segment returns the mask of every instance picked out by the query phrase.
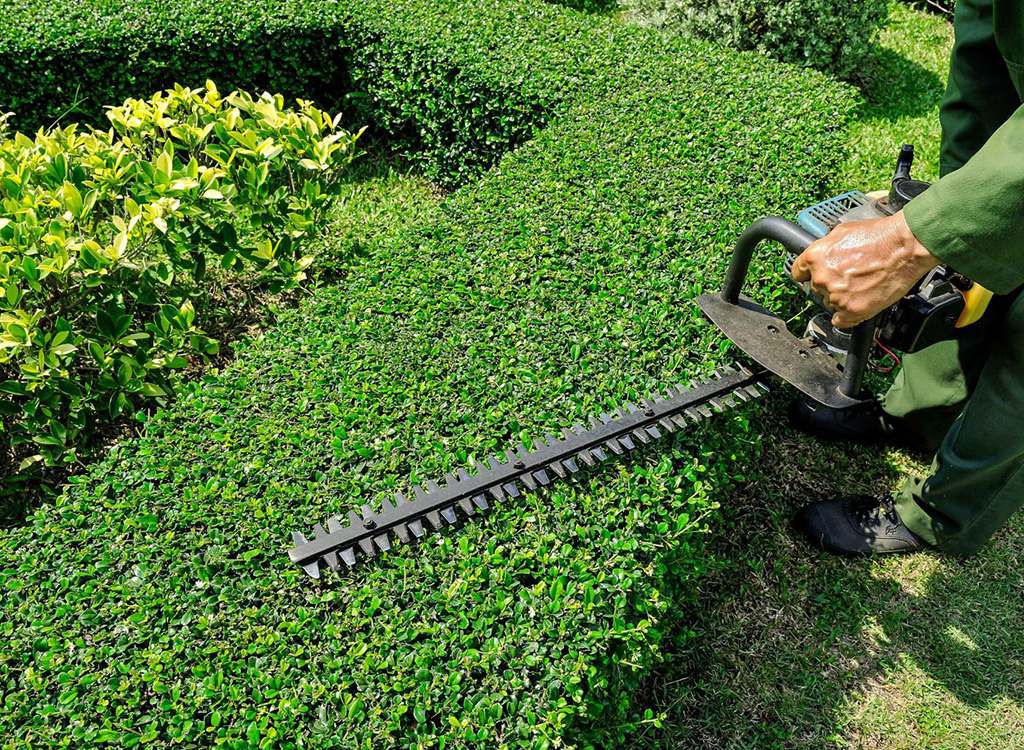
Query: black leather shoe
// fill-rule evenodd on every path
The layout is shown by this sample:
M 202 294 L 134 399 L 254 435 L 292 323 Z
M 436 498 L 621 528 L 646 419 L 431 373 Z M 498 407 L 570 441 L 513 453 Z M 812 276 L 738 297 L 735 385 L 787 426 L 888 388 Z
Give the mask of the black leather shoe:
M 805 535 L 811 544 L 834 554 L 854 557 L 879 554 L 909 553 L 927 549 L 931 546 L 907 528 L 901 520 L 890 497 L 876 497 L 860 495 L 832 499 L 809 504 L 798 511 L 794 520 L 794 526 Z
M 900 430 L 898 424 L 886 414 L 878 402 L 871 399 L 864 404 L 843 409 L 828 407 L 806 397 L 799 397 L 791 403 L 789 410 L 789 421 L 793 427 L 811 436 L 836 440 L 864 443 L 909 446 L 911 442 Z

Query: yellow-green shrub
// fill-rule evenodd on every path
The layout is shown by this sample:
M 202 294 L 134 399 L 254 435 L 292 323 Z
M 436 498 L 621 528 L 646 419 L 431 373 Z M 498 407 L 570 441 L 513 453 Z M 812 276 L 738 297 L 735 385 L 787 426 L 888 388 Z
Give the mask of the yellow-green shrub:
M 40 461 L 50 465 L 68 461 L 101 421 L 133 412 L 142 399 L 164 397 L 174 390 L 174 377 L 190 360 L 217 353 L 217 343 L 201 330 L 208 261 L 231 270 L 254 269 L 275 292 L 300 282 L 312 258 L 303 253 L 304 243 L 328 204 L 340 171 L 354 158 L 358 136 L 339 127 L 337 119 L 301 100 L 295 109 L 286 109 L 282 97 L 238 92 L 222 97 L 210 82 L 204 89 L 175 88 L 146 100 L 131 100 L 108 110 L 109 130 L 69 127 L 38 131 L 34 137 L 8 133 L 0 119 L 0 415 L 9 453 L 21 472 Z

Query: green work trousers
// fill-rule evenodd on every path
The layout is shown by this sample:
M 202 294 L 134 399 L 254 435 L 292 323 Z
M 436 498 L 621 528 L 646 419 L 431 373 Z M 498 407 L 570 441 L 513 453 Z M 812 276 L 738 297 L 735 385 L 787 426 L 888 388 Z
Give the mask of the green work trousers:
M 945 552 L 972 555 L 1024 502 L 1024 295 L 1020 294 L 1024 271 L 1024 216 L 1021 189 L 1024 184 L 1024 109 L 1020 95 L 1024 87 L 1024 3 L 1016 0 L 957 0 L 955 17 L 955 41 L 948 86 L 942 108 L 941 180 L 905 210 L 909 226 L 934 255 L 997 294 L 982 320 L 957 332 L 956 337 L 906 357 L 883 406 L 928 448 L 938 449 L 928 477 L 909 479 L 894 497 L 899 514 L 910 529 Z

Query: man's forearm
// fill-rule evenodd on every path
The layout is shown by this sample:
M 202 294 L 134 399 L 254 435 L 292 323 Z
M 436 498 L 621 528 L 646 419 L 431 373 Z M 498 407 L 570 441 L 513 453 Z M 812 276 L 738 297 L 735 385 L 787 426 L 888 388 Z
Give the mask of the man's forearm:
M 904 211 L 907 224 L 919 241 L 937 258 L 979 284 L 997 293 L 1008 293 L 1024 283 L 1024 106 L 1022 106 L 963 167 L 939 180 L 930 189 L 907 205 Z

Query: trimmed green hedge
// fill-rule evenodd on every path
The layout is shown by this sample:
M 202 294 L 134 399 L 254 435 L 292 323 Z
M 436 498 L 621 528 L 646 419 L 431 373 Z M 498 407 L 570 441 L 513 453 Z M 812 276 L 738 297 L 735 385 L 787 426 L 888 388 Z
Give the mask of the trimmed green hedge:
M 346 121 L 373 122 L 377 134 L 405 146 L 442 185 L 459 185 L 476 178 L 504 152 L 527 139 L 557 111 L 568 90 L 620 58 L 602 59 L 603 48 L 588 43 L 578 50 L 574 37 L 593 32 L 600 20 L 554 11 L 539 3 L 530 8 L 489 0 L 468 17 L 452 18 L 445 3 L 369 0 L 225 0 L 212 4 L 194 0 L 72 0 L 58 7 L 47 0 L 15 0 L 0 7 L 0 111 L 15 111 L 15 126 L 29 131 L 71 112 L 75 119 L 98 120 L 103 105 L 177 83 L 199 86 L 208 78 L 225 90 L 235 87 L 262 88 L 312 100 L 331 108 L 346 107 Z M 531 28 L 527 35 L 509 33 L 519 25 Z
M 90 747 L 102 743 L 245 747 L 547 748 L 614 744 L 637 721 L 631 693 L 657 656 L 674 610 L 691 606 L 687 584 L 705 565 L 694 527 L 757 448 L 743 411 L 655 452 L 501 506 L 489 519 L 396 551 L 346 577 L 313 582 L 285 561 L 288 533 L 493 450 L 719 365 L 724 361 L 720 339 L 694 308 L 693 297 L 718 285 L 728 245 L 746 222 L 766 213 L 792 210 L 819 196 L 841 159 L 838 135 L 853 103 L 847 90 L 819 76 L 523 0 L 493 4 L 435 0 L 412 18 L 448 18 L 437 50 L 460 66 L 431 74 L 437 82 L 521 70 L 525 91 L 552 90 L 560 96 L 559 116 L 532 141 L 509 155 L 477 186 L 459 191 L 423 229 L 380 241 L 338 286 L 321 289 L 273 331 L 251 344 L 225 374 L 205 380 L 77 481 L 62 499 L 0 536 L 1 746 Z M 389 49 L 400 59 L 408 48 L 382 35 L 376 55 L 384 68 Z M 407 93 L 408 101 L 430 102 L 427 89 Z M 777 258 L 762 258 L 759 269 L 777 268 Z

